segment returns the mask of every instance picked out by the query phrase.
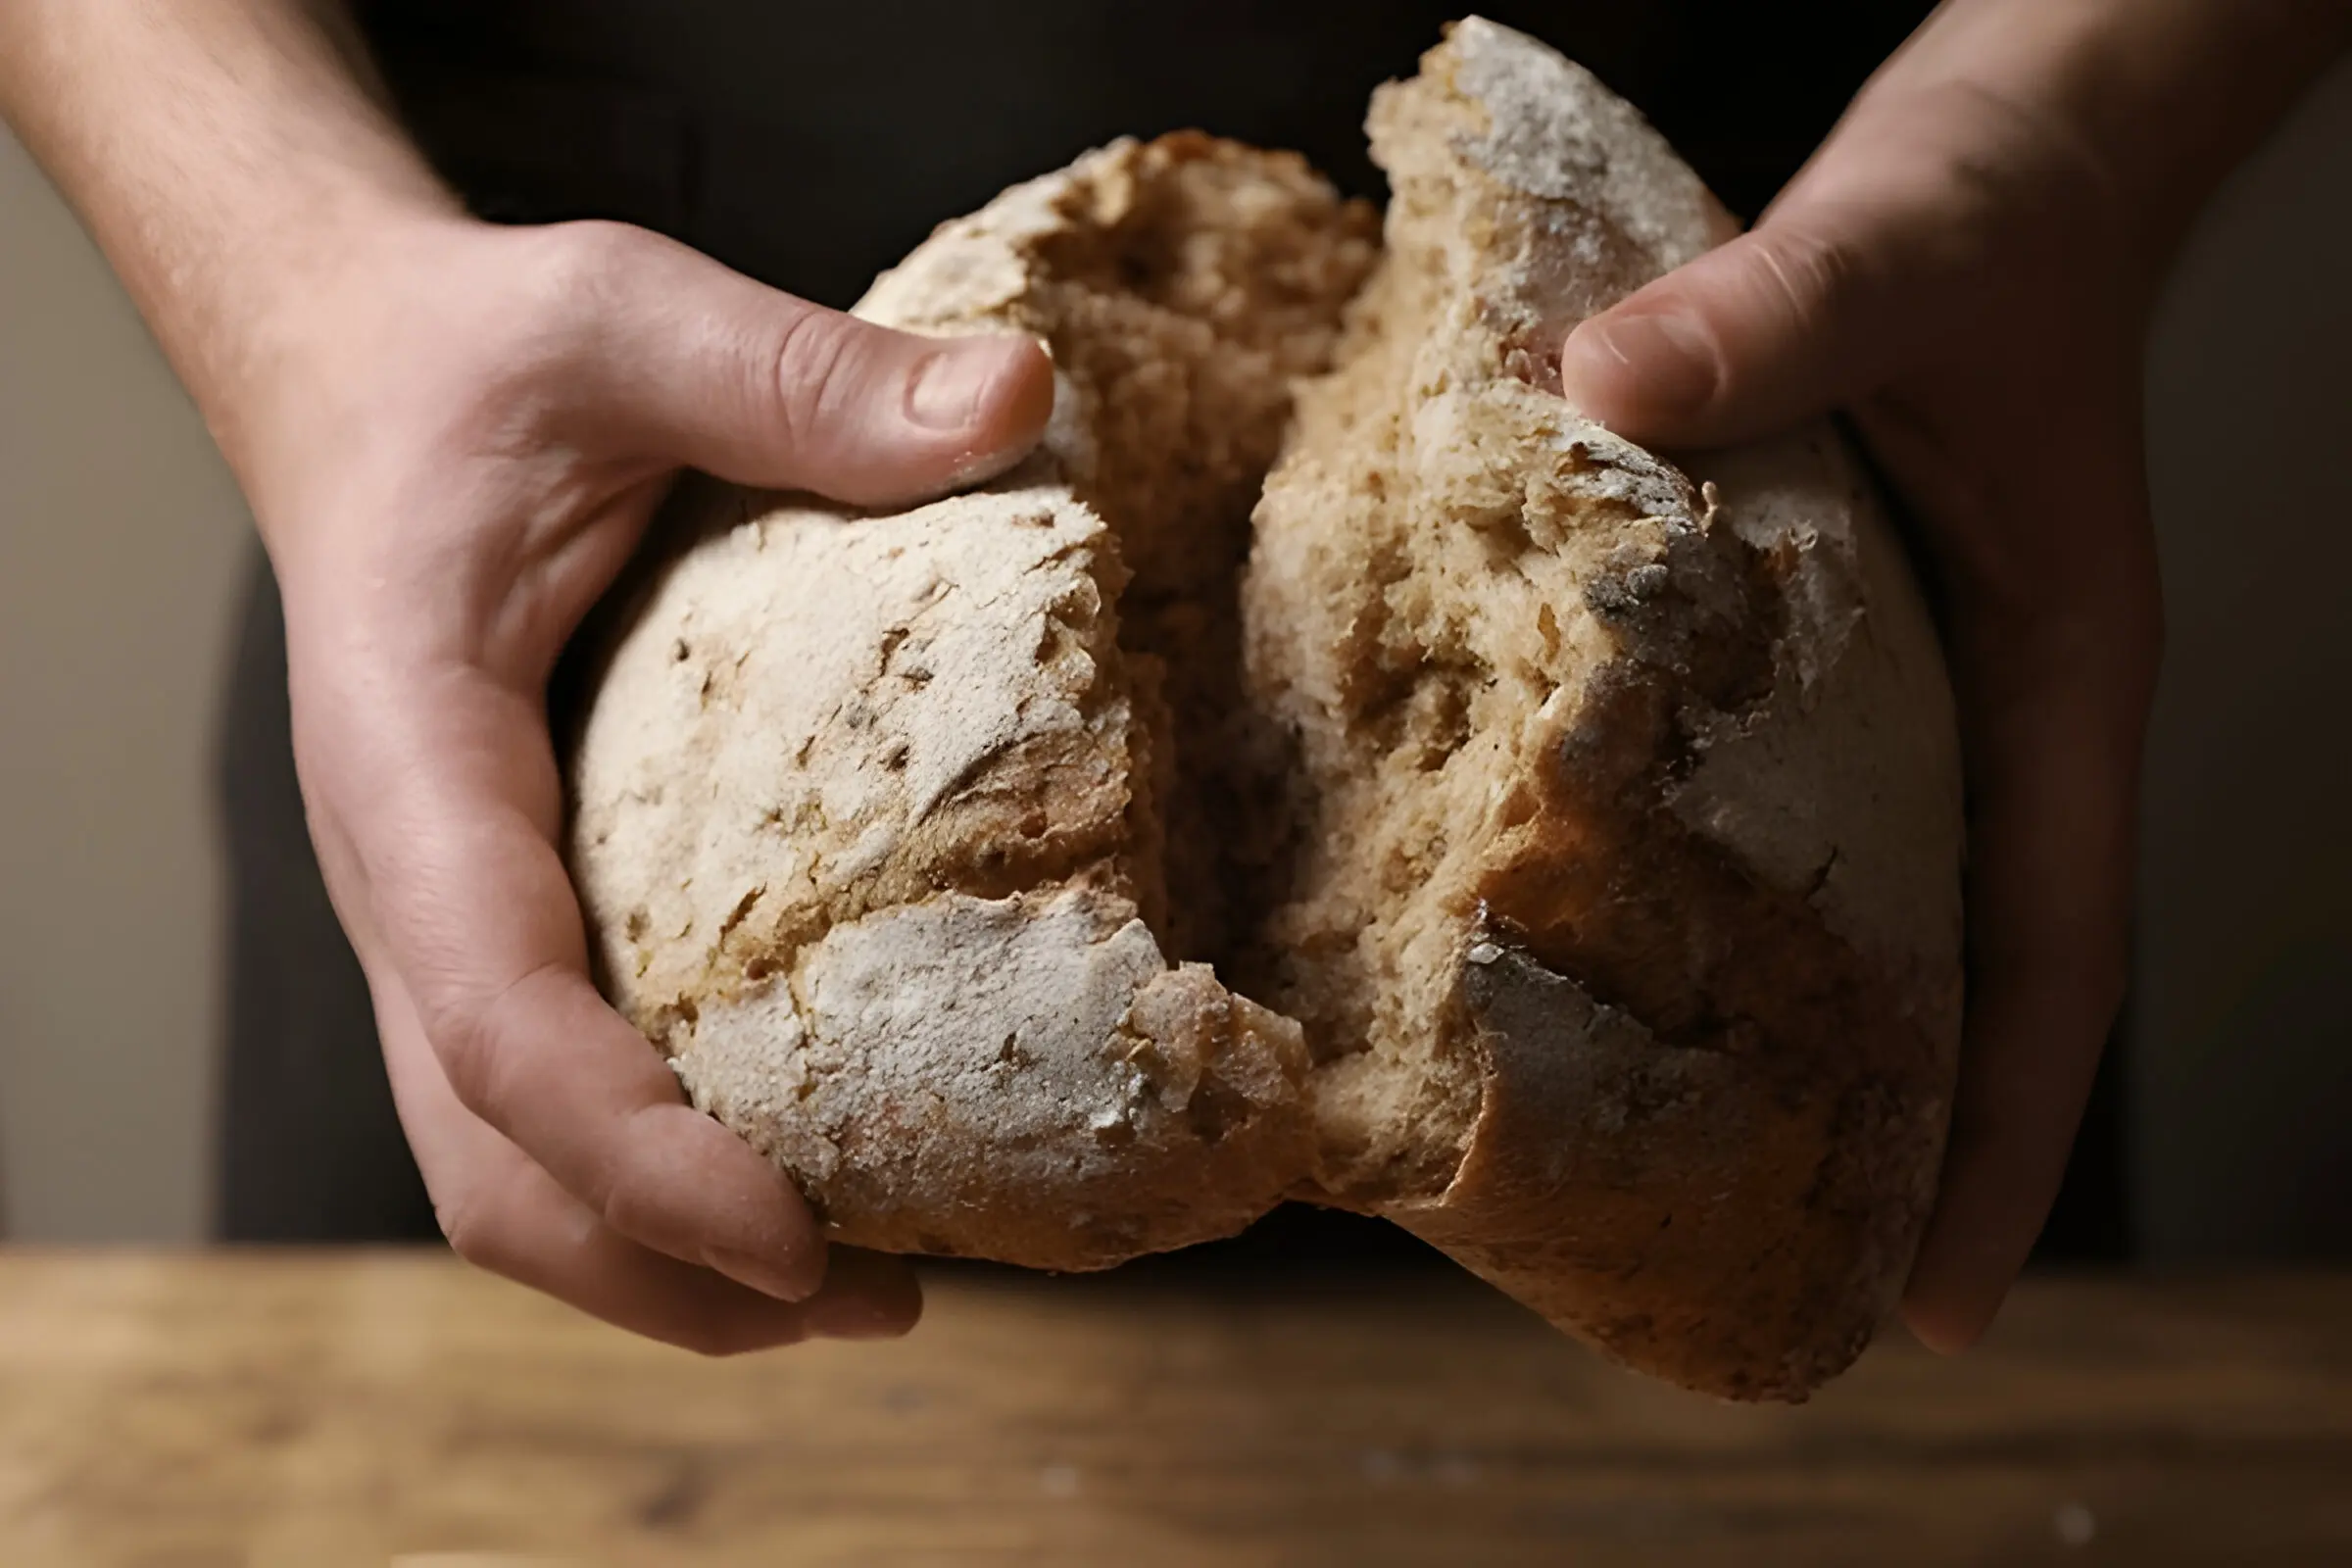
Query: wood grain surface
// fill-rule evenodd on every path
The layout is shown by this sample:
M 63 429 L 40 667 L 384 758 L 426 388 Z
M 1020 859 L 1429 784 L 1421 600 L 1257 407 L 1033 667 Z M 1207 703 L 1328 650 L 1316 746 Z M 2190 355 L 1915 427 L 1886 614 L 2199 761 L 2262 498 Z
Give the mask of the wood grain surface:
M 635 1341 L 437 1256 L 406 1253 L 0 1255 L 0 1564 L 837 1563 L 2352 1563 L 2352 1275 L 2165 1283 L 2034 1281 L 2022 1290 L 1988 1348 L 1956 1363 L 1935 1360 L 1893 1334 L 1853 1372 L 1799 1410 L 1723 1407 L 1614 1372 L 1466 1278 L 1407 1277 L 1040 1280 L 968 1272 L 935 1277 L 925 1325 L 896 1346 L 821 1346 L 718 1363 Z

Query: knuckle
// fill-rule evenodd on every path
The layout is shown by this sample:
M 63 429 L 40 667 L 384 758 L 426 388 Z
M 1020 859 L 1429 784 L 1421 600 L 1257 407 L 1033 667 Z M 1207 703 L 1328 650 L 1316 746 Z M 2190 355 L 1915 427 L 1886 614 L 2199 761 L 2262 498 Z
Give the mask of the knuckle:
M 594 314 L 622 288 L 642 259 L 648 234 L 624 223 L 603 220 L 579 220 L 551 226 L 539 235 L 534 266 L 526 273 L 537 300 L 551 315 Z
M 501 1210 L 495 1189 L 473 1179 L 460 1183 L 454 1193 L 433 1193 L 435 1220 L 453 1251 L 467 1263 L 494 1272 L 503 1272 L 512 1255 L 512 1248 L 499 1216 Z
M 502 1126 L 499 1110 L 504 1098 L 498 1031 L 493 1004 L 466 997 L 430 1004 L 418 999 L 419 1023 L 459 1102 L 494 1126 Z
M 483 327 L 497 342 L 497 357 L 519 376 L 586 363 L 605 347 L 613 322 L 626 313 L 653 247 L 664 243 L 645 230 L 609 220 L 579 220 L 558 224 L 519 237 L 522 261 L 513 270 L 513 291 Z
M 1863 267 L 1851 241 L 1819 227 L 1791 223 L 1758 233 L 1755 254 L 1758 269 L 1776 310 L 1798 327 L 1811 328 L 1839 318 L 1858 295 Z
M 447 300 L 445 329 L 428 335 L 435 372 L 425 378 L 437 400 L 425 415 L 435 429 L 468 442 L 511 439 L 520 432 L 539 432 L 576 397 L 576 383 L 606 356 L 653 247 L 666 242 L 617 221 L 587 220 L 531 228 L 502 229 L 488 241 L 498 249 L 472 276 L 474 284 Z
M 860 324 L 847 317 L 815 307 L 806 307 L 793 313 L 782 326 L 762 363 L 768 394 L 773 398 L 784 441 L 795 448 L 818 442 L 854 395 Z
M 506 1110 L 529 1090 L 516 1084 L 517 1075 L 528 1076 L 534 1039 L 527 1022 L 531 1007 L 544 1002 L 544 981 L 560 969 L 554 961 L 538 965 L 494 988 L 478 989 L 463 985 L 417 988 L 418 1020 L 452 1089 L 464 1105 L 502 1132 L 512 1131 Z

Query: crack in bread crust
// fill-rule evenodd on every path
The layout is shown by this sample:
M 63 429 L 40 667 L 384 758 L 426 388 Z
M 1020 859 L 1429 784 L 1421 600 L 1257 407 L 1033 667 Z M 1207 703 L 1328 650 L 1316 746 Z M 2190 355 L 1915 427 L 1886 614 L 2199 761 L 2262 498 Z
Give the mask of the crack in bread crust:
M 1075 1270 L 1234 1232 L 1286 1196 L 1389 1215 L 1628 1365 L 1728 1397 L 1796 1398 L 1852 1358 L 1889 1306 L 1932 1198 L 1958 1045 L 1958 802 L 1951 703 L 1928 618 L 1869 487 L 1830 427 L 1677 466 L 1581 419 L 1559 400 L 1552 356 L 1569 325 L 1733 232 L 1699 182 L 1632 110 L 1533 39 L 1472 20 L 1374 103 L 1374 151 L 1394 182 L 1385 242 L 1298 160 L 1190 134 L 1109 147 L 948 224 L 871 290 L 860 313 L 912 331 L 1031 331 L 1054 356 L 1060 391 L 1042 453 L 990 489 L 886 516 L 695 484 L 593 638 L 592 702 L 571 753 L 570 854 L 606 991 L 669 1055 L 690 1096 L 787 1170 L 844 1242 Z
M 1396 1219 L 1615 1358 L 1731 1398 L 1796 1398 L 1849 1362 L 1893 1304 L 1934 1194 L 1958 1043 L 1958 769 L 1950 701 L 1926 618 L 1872 499 L 1827 428 L 1705 464 L 1706 483 L 1575 416 L 1539 369 L 1574 322 L 1724 237 L 1728 220 L 1651 130 L 1584 74 L 1523 35 L 1473 21 L 1375 101 L 1373 150 L 1394 182 L 1384 265 L 1355 305 L 1335 371 L 1301 389 L 1292 443 L 1260 502 L 1247 602 L 1256 694 L 1301 737 L 1293 798 L 1300 857 L 1266 937 L 1281 969 L 1263 999 L 1303 1022 L 1314 1056 L 1328 1200 Z
M 1062 384 L 1046 451 L 989 490 L 884 516 L 697 484 L 678 499 L 641 585 L 615 602 L 572 766 L 571 857 L 608 993 L 666 1053 L 692 1099 L 777 1160 L 847 1243 L 1082 1270 L 1241 1230 L 1317 1168 L 1298 1027 L 1233 993 L 1202 963 L 1230 942 L 1224 865 L 1229 726 L 1241 711 L 1236 586 L 1252 503 L 1287 420 L 1291 377 L 1326 366 L 1343 306 L 1373 263 L 1372 220 L 1293 157 L 1184 135 L 1108 148 L 948 225 L 872 290 L 860 314 L 909 330 L 1027 330 L 1046 340 Z

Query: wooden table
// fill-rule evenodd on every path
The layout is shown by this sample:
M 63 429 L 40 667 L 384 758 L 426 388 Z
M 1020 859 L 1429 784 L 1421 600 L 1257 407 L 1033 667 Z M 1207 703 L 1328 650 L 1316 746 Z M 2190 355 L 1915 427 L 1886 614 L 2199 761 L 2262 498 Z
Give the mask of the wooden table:
M 2352 1275 L 2164 1284 L 2035 1282 L 2021 1293 L 1988 1349 L 1940 1363 L 1894 1338 L 1801 1410 L 1724 1407 L 1612 1372 L 1465 1278 L 1043 1281 L 967 1273 L 935 1280 L 926 1325 L 899 1346 L 821 1346 L 716 1363 L 634 1341 L 430 1254 L 0 1255 L 0 1564 L 380 1564 L 389 1561 L 1168 1563 L 2352 1563 Z

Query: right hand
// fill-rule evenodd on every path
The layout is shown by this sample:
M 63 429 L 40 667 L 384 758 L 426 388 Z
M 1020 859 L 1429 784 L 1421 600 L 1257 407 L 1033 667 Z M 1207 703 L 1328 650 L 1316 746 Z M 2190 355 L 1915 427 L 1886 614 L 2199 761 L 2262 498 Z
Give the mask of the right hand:
M 679 468 L 874 507 L 915 501 L 1009 466 L 1035 442 L 1052 404 L 1051 368 L 1035 344 L 1007 337 L 949 344 L 883 329 L 768 290 L 651 232 L 607 223 L 505 229 L 437 215 L 385 237 L 320 288 L 285 304 L 245 368 L 249 397 L 225 437 L 254 505 L 285 598 L 295 751 L 310 825 L 334 904 L 367 973 L 400 1115 L 447 1236 L 466 1258 L 642 1334 L 714 1353 L 805 1338 L 904 1333 L 920 1310 L 912 1278 L 897 1260 L 841 1252 L 830 1267 L 810 1214 L 791 1185 L 748 1145 L 687 1104 L 662 1056 L 591 986 L 582 917 L 557 847 L 564 806 L 543 693 L 564 644 L 623 564 Z
M 1753 230 L 1656 281 L 1576 329 L 1563 352 L 1562 382 L 1572 400 L 1627 438 L 1675 451 L 1745 441 L 1845 408 L 1906 504 L 1936 587 L 1959 714 L 1968 799 L 1967 1013 L 1942 1187 L 1906 1289 L 1904 1317 L 1928 1346 L 1957 1351 L 1985 1332 L 2032 1249 L 2055 1198 L 2128 974 L 2139 759 L 2161 647 L 2161 602 L 2140 425 L 2140 345 L 2159 269 L 2110 169 L 2060 122 L 1966 75 L 1977 61 L 1932 32 L 1882 75 Z

